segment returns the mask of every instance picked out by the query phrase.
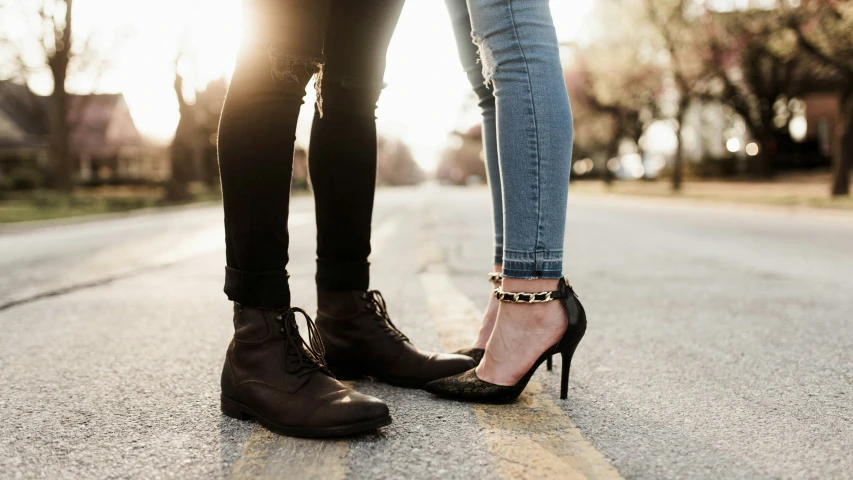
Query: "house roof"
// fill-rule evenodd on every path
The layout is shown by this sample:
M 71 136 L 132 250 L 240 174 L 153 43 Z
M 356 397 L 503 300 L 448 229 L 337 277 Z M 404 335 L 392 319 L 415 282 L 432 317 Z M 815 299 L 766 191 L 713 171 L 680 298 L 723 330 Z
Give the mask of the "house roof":
M 27 87 L 10 81 L 0 81 L 0 113 L 17 128 L 16 132 L 6 132 L 0 131 L 0 146 L 34 146 L 44 143 L 44 138 L 48 133 L 48 99 L 31 93 Z
M 71 128 L 70 137 L 72 149 L 95 149 L 105 147 L 117 147 L 138 145 L 142 143 L 142 138 L 135 126 L 122 94 L 68 95 L 68 122 Z M 46 145 L 50 122 L 49 118 L 50 97 L 40 96 L 31 93 L 26 86 L 7 81 L 0 81 L 0 114 L 4 114 L 24 134 L 23 139 L 6 136 L 0 131 L 0 146 L 23 146 Z

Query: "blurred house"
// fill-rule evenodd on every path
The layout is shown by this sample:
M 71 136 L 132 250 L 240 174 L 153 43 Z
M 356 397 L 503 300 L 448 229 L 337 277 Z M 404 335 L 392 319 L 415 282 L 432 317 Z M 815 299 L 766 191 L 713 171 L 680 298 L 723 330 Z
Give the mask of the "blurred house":
M 840 116 L 840 106 L 841 96 L 836 92 L 807 94 L 803 99 L 805 106 L 805 125 L 800 126 L 805 128 L 805 141 L 814 143 L 825 158 L 831 158 L 836 148 L 839 148 L 834 139 L 834 133 L 839 126 Z
M 415 185 L 421 183 L 425 176 L 423 171 L 417 163 L 408 145 L 397 139 L 391 139 L 379 136 L 378 141 L 377 164 L 377 185 L 384 186 L 398 186 Z
M 161 181 L 169 174 L 168 160 L 161 155 L 153 155 L 145 146 L 143 140 L 134 123 L 122 94 L 98 94 L 94 95 L 69 95 L 68 123 L 70 128 L 70 151 L 78 172 L 77 180 L 85 183 L 143 181 Z M 0 176 L 10 175 L 16 169 L 36 169 L 42 172 L 47 172 L 50 127 L 49 114 L 50 98 L 33 94 L 26 86 L 7 81 L 0 81 Z
M 482 139 L 482 127 L 478 124 L 463 132 L 455 132 L 451 134 L 450 145 L 444 152 L 436 172 L 436 177 L 439 182 L 454 185 L 465 185 L 475 183 L 484 184 L 487 180 L 485 163 L 483 158 Z

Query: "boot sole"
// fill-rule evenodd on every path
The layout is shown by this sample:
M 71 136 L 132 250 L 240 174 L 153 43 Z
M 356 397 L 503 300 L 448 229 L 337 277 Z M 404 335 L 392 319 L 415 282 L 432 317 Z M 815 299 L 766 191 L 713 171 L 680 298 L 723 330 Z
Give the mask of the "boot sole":
M 380 428 L 392 424 L 392 418 L 388 415 L 384 417 L 350 424 L 327 427 L 289 427 L 276 424 L 265 419 L 250 408 L 240 403 L 222 396 L 221 401 L 221 410 L 224 415 L 241 420 L 253 419 L 269 430 L 282 435 L 303 438 L 323 438 L 351 436 Z

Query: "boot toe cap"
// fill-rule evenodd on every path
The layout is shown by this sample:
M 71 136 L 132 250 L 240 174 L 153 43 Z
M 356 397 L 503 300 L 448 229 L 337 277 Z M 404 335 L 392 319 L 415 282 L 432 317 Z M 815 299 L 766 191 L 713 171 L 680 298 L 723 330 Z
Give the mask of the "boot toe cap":
M 462 355 L 454 354 L 438 353 L 432 355 L 426 366 L 426 372 L 429 380 L 433 380 L 455 375 L 473 368 L 477 366 L 477 362 L 470 357 Z
M 380 399 L 353 391 L 350 391 L 347 395 L 340 397 L 323 409 L 323 413 L 326 418 L 326 422 L 330 424 L 349 424 L 365 422 L 382 419 L 388 417 L 390 413 L 387 405 Z

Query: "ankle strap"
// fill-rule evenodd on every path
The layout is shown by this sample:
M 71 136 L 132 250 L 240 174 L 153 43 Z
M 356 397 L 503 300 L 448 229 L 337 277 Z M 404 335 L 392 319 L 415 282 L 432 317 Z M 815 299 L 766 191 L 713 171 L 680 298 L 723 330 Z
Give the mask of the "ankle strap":
M 508 303 L 542 303 L 567 298 L 567 293 L 572 291 L 568 278 L 563 278 L 562 280 L 568 288 L 565 290 L 562 289 L 554 291 L 534 292 L 505 292 L 499 285 L 494 291 L 494 295 L 497 300 Z

